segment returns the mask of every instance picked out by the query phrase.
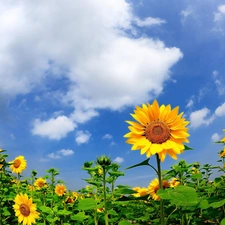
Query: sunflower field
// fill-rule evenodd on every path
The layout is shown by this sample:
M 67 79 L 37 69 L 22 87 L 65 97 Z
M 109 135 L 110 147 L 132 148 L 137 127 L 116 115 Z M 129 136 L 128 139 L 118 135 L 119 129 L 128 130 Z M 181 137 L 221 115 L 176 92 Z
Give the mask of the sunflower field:
M 12 225 L 17 224 L 30 225 L 34 224 L 42 225 L 135 225 L 191 225 L 212 224 L 225 225 L 225 179 L 224 174 L 210 180 L 212 173 L 225 174 L 225 137 L 217 143 L 221 145 L 221 150 L 218 154 L 219 158 L 218 165 L 201 164 L 197 162 L 189 163 L 183 160 L 177 161 L 168 170 L 162 170 L 161 163 L 165 160 L 167 155 L 177 160 L 177 155 L 193 149 L 183 144 L 188 142 L 189 135 L 187 126 L 189 122 L 184 118 L 178 107 L 171 109 L 170 105 L 163 105 L 159 106 L 157 100 L 151 104 L 143 104 L 142 107 L 137 106 L 132 115 L 133 121 L 127 121 L 129 132 L 124 135 L 128 144 L 132 145 L 131 150 L 140 150 L 140 154 L 146 154 L 147 159 L 126 169 L 134 169 L 140 166 L 146 166 L 155 173 L 155 177 L 147 187 L 132 187 L 125 185 L 115 185 L 118 178 L 125 175 L 117 163 L 112 162 L 110 158 L 104 155 L 100 156 L 95 160 L 88 162 L 84 162 L 82 169 L 87 172 L 87 186 L 79 190 L 68 190 L 65 183 L 57 178 L 59 174 L 58 169 L 50 168 L 43 177 L 39 177 L 37 171 L 32 170 L 29 178 L 24 179 L 22 175 L 27 166 L 27 162 L 24 156 L 18 156 L 12 161 L 7 160 L 8 155 L 6 150 L 0 148 L 0 225 Z M 155 167 L 149 163 L 149 158 L 155 158 L 157 167 Z

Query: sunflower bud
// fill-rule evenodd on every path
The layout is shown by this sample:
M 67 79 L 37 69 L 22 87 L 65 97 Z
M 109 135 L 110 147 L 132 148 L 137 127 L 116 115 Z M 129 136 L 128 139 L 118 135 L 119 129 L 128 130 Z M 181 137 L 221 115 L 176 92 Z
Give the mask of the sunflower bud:
M 98 158 L 97 159 L 97 163 L 101 166 L 103 167 L 108 166 L 111 164 L 111 159 L 107 157 L 104 155 Z
M 84 165 L 85 168 L 90 168 L 91 167 L 93 163 L 91 162 L 85 162 Z

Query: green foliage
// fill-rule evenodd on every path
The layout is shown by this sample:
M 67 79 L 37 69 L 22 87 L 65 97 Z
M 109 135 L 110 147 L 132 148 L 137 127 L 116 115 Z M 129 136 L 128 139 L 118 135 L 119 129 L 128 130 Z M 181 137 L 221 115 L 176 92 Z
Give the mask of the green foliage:
M 126 184 L 114 185 L 118 178 L 125 175 L 118 164 L 111 161 L 112 160 L 105 156 L 98 157 L 96 161 L 85 162 L 83 168 L 89 176 L 84 179 L 89 185 L 78 191 L 67 191 L 58 197 L 55 191 L 56 184 L 64 184 L 63 180 L 58 180 L 59 170 L 51 167 L 42 178 L 46 180 L 46 185 L 40 187 L 34 186 L 37 179 L 38 172 L 35 170 L 31 171 L 30 177 L 25 178 L 20 174 L 13 175 L 8 167 L 12 164 L 7 162 L 7 157 L 6 150 L 0 152 L 0 225 L 5 225 L 18 224 L 18 219 L 15 215 L 13 207 L 15 198 L 18 193 L 26 193 L 36 206 L 39 213 L 39 217 L 36 221 L 37 225 L 109 225 L 156 225 L 160 224 L 160 213 L 161 207 L 159 201 L 155 201 L 149 193 L 145 195 L 135 196 L 138 192 Z M 198 162 L 190 163 L 182 160 L 173 164 L 169 170 L 162 171 L 162 179 L 167 180 L 171 184 L 173 177 L 179 184 L 172 186 L 159 189 L 156 193 L 161 199 L 164 205 L 165 213 L 165 224 L 170 225 L 187 225 L 216 224 L 225 225 L 225 177 L 222 175 L 210 180 L 211 175 L 215 172 L 225 173 L 224 165 L 225 161 L 224 155 L 218 161 L 218 165 L 213 166 L 208 164 L 202 165 Z M 141 166 L 148 166 L 152 169 L 154 174 L 158 172 L 149 162 L 149 158 L 126 169 L 129 169 Z M 189 147 L 185 146 L 185 150 L 191 150 Z

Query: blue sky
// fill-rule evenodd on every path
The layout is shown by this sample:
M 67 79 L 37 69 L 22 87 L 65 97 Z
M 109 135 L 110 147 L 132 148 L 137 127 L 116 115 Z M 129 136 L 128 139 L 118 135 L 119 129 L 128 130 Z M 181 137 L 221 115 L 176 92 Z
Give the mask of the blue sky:
M 191 136 L 189 145 L 195 151 L 188 151 L 178 157 L 191 163 L 196 161 L 215 165 L 218 158 L 217 152 L 223 147 L 213 142 L 223 138 L 225 124 L 225 1 L 195 1 L 137 0 L 133 1 L 117 0 L 90 0 L 80 1 L 62 0 L 36 1 L 4 1 L 0 7 L 0 80 L 1 84 L 0 95 L 0 146 L 8 151 L 10 161 L 19 155 L 24 155 L 28 166 L 23 176 L 28 176 L 33 169 L 38 170 L 38 176 L 44 175 L 46 170 L 52 167 L 60 169 L 59 179 L 64 180 L 70 189 L 79 189 L 85 185 L 83 179 L 88 175 L 80 169 L 85 161 L 91 161 L 104 154 L 121 164 L 122 169 L 145 160 L 145 156 L 136 151 L 131 151 L 131 146 L 127 145 L 123 136 L 128 130 L 125 120 L 130 120 L 135 106 L 158 99 L 159 104 L 170 104 L 173 108 L 180 105 L 180 110 L 191 123 L 188 127 Z M 126 175 L 117 182 L 133 186 L 147 186 L 155 176 L 153 169 L 143 167 L 125 171 Z M 167 170 L 175 161 L 167 157 L 162 168 Z M 151 162 L 155 162 L 154 156 Z

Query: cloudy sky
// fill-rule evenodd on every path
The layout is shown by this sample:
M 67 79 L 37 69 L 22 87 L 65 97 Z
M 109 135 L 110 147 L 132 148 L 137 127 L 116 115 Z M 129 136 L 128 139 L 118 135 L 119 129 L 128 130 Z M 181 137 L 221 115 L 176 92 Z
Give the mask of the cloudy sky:
M 135 106 L 158 99 L 159 104 L 170 104 L 173 108 L 180 105 L 180 112 L 184 112 L 187 119 L 191 122 L 189 126 L 190 138 L 189 146 L 195 149 L 179 156 L 179 159 L 185 159 L 190 163 L 197 161 L 215 165 L 221 145 L 212 143 L 223 137 L 225 126 L 225 5 L 224 1 L 199 0 L 195 1 L 139 0 L 65 0 L 31 1 L 27 0 L 13 1 L 9 0 L 1 3 L 0 12 L 0 146 L 8 151 L 9 161 L 22 154 L 27 160 L 28 167 L 24 175 L 28 176 L 33 169 L 38 170 L 38 176 L 44 175 L 46 170 L 53 167 L 59 169 L 60 173 L 59 179 L 63 179 L 70 189 L 77 189 L 85 185 L 83 179 L 88 176 L 81 168 L 84 162 L 95 160 L 98 156 L 105 154 L 121 165 L 122 169 L 145 160 L 145 155 L 141 156 L 138 151 L 131 151 L 131 146 L 127 145 L 123 136 L 128 130 L 125 120 L 129 120 Z M 146 186 L 156 176 L 150 168 L 137 168 L 125 172 L 126 176 L 119 180 L 122 184 Z M 167 157 L 162 168 L 167 170 L 175 161 Z

